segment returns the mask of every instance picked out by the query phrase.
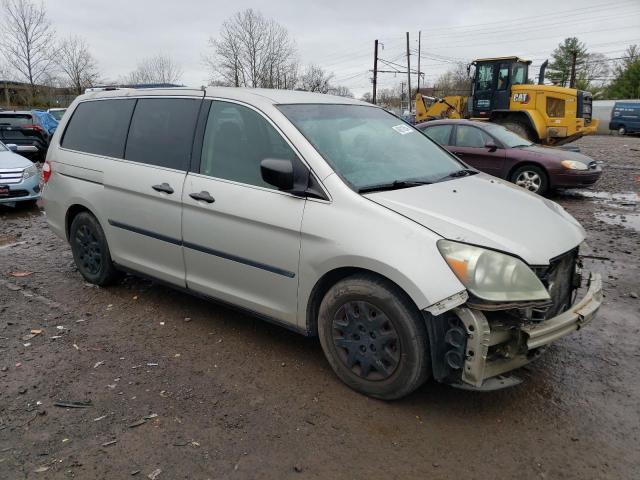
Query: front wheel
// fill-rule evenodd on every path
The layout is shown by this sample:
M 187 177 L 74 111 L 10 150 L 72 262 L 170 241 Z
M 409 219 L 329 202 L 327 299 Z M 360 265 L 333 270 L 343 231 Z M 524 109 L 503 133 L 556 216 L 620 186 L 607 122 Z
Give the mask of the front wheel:
M 425 322 L 416 307 L 401 290 L 390 282 L 370 274 L 357 274 L 340 281 L 329 290 L 322 301 L 319 311 L 318 326 L 320 341 L 326 357 L 337 376 L 351 388 L 366 395 L 386 400 L 398 399 L 408 394 L 423 384 L 430 374 L 430 356 Z
M 526 165 L 515 170 L 511 176 L 510 181 L 521 187 L 526 189 L 533 193 L 536 193 L 540 195 L 545 195 L 549 189 L 549 182 L 546 172 L 540 167 L 533 165 Z
M 518 122 L 505 122 L 500 124 L 501 125 L 516 134 L 523 138 L 535 143 L 537 140 L 534 136 L 526 126 Z
M 88 282 L 101 286 L 105 286 L 114 283 L 120 276 L 112 261 L 105 234 L 97 219 L 91 214 L 87 212 L 80 212 L 73 220 L 70 229 L 69 236 L 73 257 L 78 270 Z
M 618 129 L 618 134 L 621 135 L 625 135 L 627 132 L 625 126 L 620 126 Z

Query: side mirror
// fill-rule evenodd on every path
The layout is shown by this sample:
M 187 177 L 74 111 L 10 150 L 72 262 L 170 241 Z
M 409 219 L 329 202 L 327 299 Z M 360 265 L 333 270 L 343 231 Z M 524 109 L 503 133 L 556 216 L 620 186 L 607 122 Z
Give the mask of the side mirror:
M 498 148 L 496 144 L 492 142 L 488 142 L 485 146 L 488 150 L 490 152 L 495 152 Z
M 269 184 L 278 188 L 279 190 L 288 191 L 292 190 L 294 186 L 294 170 L 292 161 L 284 159 L 275 159 L 269 158 L 261 161 L 261 175 L 263 180 Z
M 6 144 L 6 146 L 10 151 L 15 153 L 18 152 L 18 146 L 15 144 Z

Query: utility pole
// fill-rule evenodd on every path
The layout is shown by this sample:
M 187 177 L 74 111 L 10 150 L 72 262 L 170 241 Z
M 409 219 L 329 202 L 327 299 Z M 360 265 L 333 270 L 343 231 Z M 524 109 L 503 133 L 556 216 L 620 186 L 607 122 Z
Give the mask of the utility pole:
M 372 101 L 374 105 L 376 104 L 377 90 L 377 77 L 378 69 L 377 71 L 378 55 L 378 41 L 376 38 L 374 45 L 374 55 L 373 78 L 373 86 Z
M 570 83 L 569 87 L 571 88 L 575 88 L 576 78 L 576 69 L 577 55 L 577 51 L 573 49 L 572 54 L 572 61 L 571 68 Z
M 406 43 L 407 65 L 407 77 L 408 75 L 407 89 L 408 109 L 411 114 L 411 98 L 410 100 L 411 94 L 411 74 L 410 61 L 409 38 L 409 32 L 406 32 Z
M 421 31 L 419 31 L 418 50 L 418 63 L 417 67 L 418 72 L 417 83 L 417 91 L 421 90 L 420 89 L 420 84 L 421 72 L 420 68 L 421 60 Z
M 404 95 L 405 97 L 404 89 L 405 83 L 403 82 L 401 82 L 401 89 L 400 106 L 401 114 L 403 113 Z

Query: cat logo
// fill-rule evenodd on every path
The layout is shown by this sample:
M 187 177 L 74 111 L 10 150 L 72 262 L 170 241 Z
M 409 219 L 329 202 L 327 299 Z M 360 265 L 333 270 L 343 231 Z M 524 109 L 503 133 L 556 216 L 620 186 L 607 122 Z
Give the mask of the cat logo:
M 528 93 L 515 93 L 513 96 L 513 101 L 525 104 L 529 102 L 529 97 Z

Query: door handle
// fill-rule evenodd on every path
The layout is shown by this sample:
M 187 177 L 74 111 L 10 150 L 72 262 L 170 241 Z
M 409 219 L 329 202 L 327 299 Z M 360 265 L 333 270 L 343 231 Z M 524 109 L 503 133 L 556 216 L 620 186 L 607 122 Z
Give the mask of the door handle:
M 455 155 L 459 157 L 462 157 L 464 154 L 461 152 L 454 152 L 454 156 Z
M 207 203 L 211 203 L 215 202 L 215 199 L 206 191 L 202 191 L 198 193 L 193 193 L 189 194 L 190 197 L 197 201 L 203 201 Z
M 167 182 L 161 184 L 152 186 L 153 189 L 159 192 L 163 192 L 169 194 L 173 194 L 174 190 Z

